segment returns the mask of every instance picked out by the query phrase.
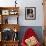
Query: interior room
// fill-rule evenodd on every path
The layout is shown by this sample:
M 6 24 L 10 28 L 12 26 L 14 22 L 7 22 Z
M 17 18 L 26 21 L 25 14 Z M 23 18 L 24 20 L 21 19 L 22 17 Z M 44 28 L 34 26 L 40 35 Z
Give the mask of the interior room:
M 44 0 L 0 0 L 0 46 L 46 46 L 46 1 Z

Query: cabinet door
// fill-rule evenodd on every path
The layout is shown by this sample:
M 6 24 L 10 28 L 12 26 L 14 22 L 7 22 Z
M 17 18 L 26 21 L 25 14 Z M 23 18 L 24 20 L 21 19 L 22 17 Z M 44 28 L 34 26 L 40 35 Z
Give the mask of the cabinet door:
M 4 41 L 3 46 L 18 46 L 18 42 L 5 42 Z

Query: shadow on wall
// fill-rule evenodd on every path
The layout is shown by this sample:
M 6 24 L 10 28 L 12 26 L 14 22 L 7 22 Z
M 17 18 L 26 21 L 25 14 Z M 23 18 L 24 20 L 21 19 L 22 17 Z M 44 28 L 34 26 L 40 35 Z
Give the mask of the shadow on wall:
M 22 39 L 26 30 L 29 28 L 31 28 L 35 31 L 33 32 L 36 32 L 38 38 L 41 43 L 43 43 L 43 31 L 41 26 L 21 26 L 20 28 L 19 37 L 20 43 Z

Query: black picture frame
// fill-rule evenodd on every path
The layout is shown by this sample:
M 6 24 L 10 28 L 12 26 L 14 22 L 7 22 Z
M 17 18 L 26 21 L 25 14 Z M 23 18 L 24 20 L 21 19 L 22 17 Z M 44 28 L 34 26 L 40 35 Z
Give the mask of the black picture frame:
M 36 7 L 25 7 L 25 20 L 35 20 L 36 18 Z

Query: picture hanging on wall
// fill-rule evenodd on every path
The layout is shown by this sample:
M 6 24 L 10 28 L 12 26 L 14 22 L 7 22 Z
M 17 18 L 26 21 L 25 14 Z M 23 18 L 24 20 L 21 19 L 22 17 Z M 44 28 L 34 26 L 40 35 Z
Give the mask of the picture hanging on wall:
M 28 20 L 35 20 L 36 18 L 36 7 L 26 7 L 25 10 L 25 19 Z

